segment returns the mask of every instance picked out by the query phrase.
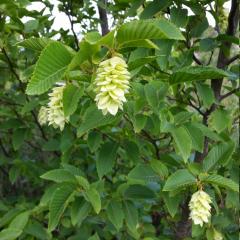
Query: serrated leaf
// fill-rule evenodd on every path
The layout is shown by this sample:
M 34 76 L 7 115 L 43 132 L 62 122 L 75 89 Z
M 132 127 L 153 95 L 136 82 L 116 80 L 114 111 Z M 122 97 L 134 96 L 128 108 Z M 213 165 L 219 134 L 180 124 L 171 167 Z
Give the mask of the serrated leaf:
M 90 148 L 91 152 L 92 152 L 96 151 L 99 147 L 101 143 L 102 139 L 102 137 L 101 133 L 100 133 L 96 131 L 91 131 L 88 135 L 87 143 L 89 148 Z
M 84 196 L 86 199 L 86 200 L 90 202 L 93 207 L 93 208 L 97 214 L 100 212 L 101 208 L 101 200 L 100 196 L 98 192 L 95 188 L 91 187 L 91 188 L 86 190 Z
M 91 105 L 86 111 L 84 114 L 82 122 L 77 130 L 77 134 L 79 138 L 81 136 L 89 130 L 92 129 L 97 128 L 101 126 L 107 125 L 114 121 L 115 119 L 114 117 L 108 114 L 109 115 L 104 116 L 100 110 L 99 111 L 95 105 Z
M 143 39 L 169 39 L 184 40 L 184 38 L 180 31 L 178 30 L 176 26 L 175 26 L 169 22 L 163 19 L 158 19 L 156 20 L 137 20 L 126 23 L 122 25 L 119 29 L 117 33 L 117 39 L 120 44 L 131 41 Z
M 10 210 L 0 218 L 0 226 L 1 228 L 6 225 L 15 217 L 21 212 L 21 210 L 16 208 L 14 208 Z
M 65 46 L 59 42 L 50 42 L 45 48 L 42 52 L 36 64 L 33 75 L 30 81 L 27 86 L 26 93 L 30 95 L 38 95 L 43 93 L 50 89 L 56 82 L 61 80 L 72 58 L 72 56 Z
M 225 166 L 229 161 L 233 153 L 235 148 L 235 144 L 232 142 L 225 143 L 227 142 L 223 143 L 221 143 L 213 147 L 210 151 L 206 157 L 203 161 L 203 170 L 206 172 L 211 171 L 215 167 L 220 165 L 224 165 Z
M 97 233 L 94 234 L 94 235 L 88 238 L 88 240 L 100 240 L 100 239 Z
M 161 179 L 165 179 L 168 175 L 168 168 L 164 165 L 166 164 L 164 164 L 158 160 L 153 159 L 153 160 L 150 161 L 150 164 L 153 170 L 159 175 Z
M 191 137 L 190 136 L 184 127 L 179 127 L 171 130 L 171 133 L 176 144 L 177 148 L 177 151 L 178 149 L 180 154 L 183 158 L 184 162 L 188 162 L 187 161 L 191 153 L 192 143 Z
M 143 200 L 150 199 L 154 199 L 156 196 L 154 192 L 152 190 L 145 186 L 137 184 L 133 185 L 130 185 L 124 192 L 124 197 L 127 199 L 138 199 Z
M 14 240 L 22 234 L 22 231 L 18 229 L 10 228 L 6 228 L 8 229 L 3 229 L 0 233 L 0 239 L 3 240 Z
M 51 239 L 51 235 L 48 231 L 47 233 L 47 229 L 44 228 L 39 222 L 35 221 L 34 221 L 27 225 L 27 226 L 24 230 L 24 232 L 30 235 L 35 237 L 36 239 L 43 240 L 47 240 Z
M 9 228 L 17 229 L 22 230 L 24 229 L 29 219 L 30 212 L 28 211 L 24 211 L 26 212 L 23 212 L 16 216 L 12 221 L 9 226 Z
M 191 138 L 192 142 L 192 148 L 198 151 L 198 152 L 202 152 L 203 151 L 204 143 L 204 136 L 201 130 L 190 123 L 189 124 L 185 124 L 184 126 Z
M 186 9 L 182 9 L 178 7 L 172 7 L 170 10 L 170 18 L 171 22 L 175 24 L 178 27 L 185 27 L 188 22 L 188 10 Z
M 166 182 L 164 186 L 163 191 L 174 191 L 190 185 L 196 184 L 197 180 L 195 178 L 188 170 L 184 169 L 179 169 L 181 170 L 178 170 L 169 177 Z
M 199 97 L 202 101 L 204 106 L 207 108 L 209 108 L 215 101 L 215 97 L 213 91 L 209 85 L 205 84 L 198 83 L 197 85 L 196 83 L 197 90 Z
M 155 0 L 149 3 L 148 4 L 144 9 L 140 15 L 141 20 L 142 19 L 146 19 L 151 18 L 157 13 L 169 6 L 171 3 L 171 1 L 169 0 Z
M 26 132 L 27 134 L 26 129 L 18 128 L 20 129 L 16 129 L 13 133 L 12 138 L 12 142 L 14 150 L 18 150 L 21 146 L 23 143 L 25 139 L 26 134 Z
M 64 89 L 63 94 L 63 106 L 64 114 L 65 116 L 69 116 L 73 114 L 76 110 L 78 105 L 78 103 L 80 99 L 83 94 L 83 88 L 79 89 L 79 88 L 72 84 L 68 84 Z
M 189 66 L 180 69 L 173 73 L 170 78 L 170 84 L 179 84 L 179 83 L 195 81 L 210 79 L 216 79 L 229 76 L 228 75 L 227 72 L 224 71 L 224 70 L 208 66 Z
M 22 41 L 16 44 L 25 48 L 26 48 L 37 51 L 41 51 L 46 47 L 48 43 L 53 42 L 53 40 L 46 38 L 39 38 L 33 37 Z
M 81 225 L 81 224 L 88 215 L 92 208 L 90 203 L 88 202 L 84 199 L 76 198 L 72 205 L 71 210 L 71 221 L 73 225 L 73 226 L 78 225 L 79 228 Z
M 219 186 L 229 189 L 236 192 L 239 192 L 239 185 L 237 183 L 230 179 L 222 176 L 220 175 L 210 175 L 210 176 L 202 178 L 201 180 L 204 182 L 205 182 L 218 185 Z
M 178 211 L 179 209 L 179 203 L 180 205 L 181 197 L 178 195 L 177 195 L 173 197 L 169 196 L 169 193 L 164 193 L 163 198 L 164 202 L 166 205 L 167 209 L 171 216 L 172 217 L 174 217 Z
M 127 42 L 125 42 L 118 47 L 121 48 L 126 48 L 137 47 L 148 48 L 159 49 L 157 45 L 150 40 L 148 39 L 141 39 L 139 40 L 135 40 Z
M 133 203 L 129 201 L 125 201 L 123 207 L 125 219 L 127 226 L 133 233 L 137 233 L 138 216 L 138 212 L 136 208 Z
M 96 164 L 98 174 L 99 178 L 102 178 L 103 176 L 111 171 L 114 165 L 116 158 L 118 146 L 119 145 L 113 142 L 106 142 L 101 148 L 99 153 L 97 157 Z
M 138 146 L 135 142 L 126 140 L 124 143 L 124 148 L 126 152 L 127 157 L 129 160 L 135 162 L 133 163 L 137 163 L 139 160 L 140 156 L 140 152 Z
M 49 231 L 53 231 L 56 227 L 58 224 L 61 217 L 69 203 L 69 202 L 74 194 L 75 194 L 74 189 L 75 191 L 75 186 L 70 184 L 63 184 L 63 185 L 57 188 L 52 197 L 49 208 L 49 220 L 48 227 Z
M 57 183 L 67 182 L 71 182 L 76 183 L 76 179 L 73 174 L 71 174 L 68 170 L 62 169 L 55 169 L 50 171 L 49 171 L 42 175 L 40 177 L 44 179 L 53 181 Z
M 128 177 L 128 182 L 132 184 L 142 184 L 144 185 L 148 183 L 149 182 L 153 181 L 157 181 L 159 177 L 158 176 L 152 169 L 149 165 L 145 164 L 139 164 L 136 166 L 129 172 Z
M 107 210 L 106 210 L 108 218 L 118 231 L 119 231 L 123 224 L 124 214 L 123 215 L 123 210 L 121 202 L 115 201 L 116 200 L 111 200 L 107 207 Z
M 213 128 L 214 129 L 219 133 L 221 132 L 228 127 L 231 121 L 231 117 L 229 111 L 222 109 L 217 109 L 210 115 L 209 120 L 210 124 Z

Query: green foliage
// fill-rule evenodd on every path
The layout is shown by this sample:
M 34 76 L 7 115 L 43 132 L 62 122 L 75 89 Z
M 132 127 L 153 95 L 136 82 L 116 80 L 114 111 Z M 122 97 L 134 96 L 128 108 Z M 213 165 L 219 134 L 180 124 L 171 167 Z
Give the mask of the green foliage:
M 110 240 L 115 239 L 138 240 L 183 240 L 215 240 L 216 231 L 220 232 L 226 240 L 238 240 L 239 180 L 239 138 L 239 104 L 239 70 L 235 61 L 239 58 L 236 54 L 239 41 L 234 34 L 235 30 L 225 32 L 227 12 L 223 11 L 223 1 L 215 1 L 125 0 L 97 1 L 97 7 L 90 1 L 58 1 L 58 6 L 51 1 L 40 1 L 44 8 L 30 11 L 29 5 L 36 2 L 31 0 L 0 0 L 0 105 L 0 240 Z M 100 63 L 115 56 L 120 56 L 126 63 L 130 76 L 128 93 L 125 94 L 126 101 L 115 116 L 104 114 L 96 105 L 96 88 L 95 81 Z M 211 219 L 202 228 L 189 220 L 189 199 L 200 188 L 211 196 Z M 55 7 L 63 14 L 67 14 L 70 22 L 69 29 L 53 29 Z M 49 106 L 49 94 L 54 86 L 65 84 L 62 99 L 57 96 L 56 106 Z M 111 91 L 112 97 L 123 95 L 115 85 L 107 84 L 108 77 L 101 91 Z M 61 132 L 56 125 L 49 125 L 50 112 L 56 122 L 66 121 L 64 128 Z M 106 9 L 110 28 L 104 29 L 107 25 L 102 14 Z M 214 28 L 208 18 L 210 13 L 217 23 Z M 46 106 L 45 115 L 39 115 L 39 109 Z M 237 7 L 232 7 L 231 14 L 232 18 Z M 112 72 L 114 77 L 118 75 L 118 71 Z M 105 34 L 98 32 L 99 27 Z

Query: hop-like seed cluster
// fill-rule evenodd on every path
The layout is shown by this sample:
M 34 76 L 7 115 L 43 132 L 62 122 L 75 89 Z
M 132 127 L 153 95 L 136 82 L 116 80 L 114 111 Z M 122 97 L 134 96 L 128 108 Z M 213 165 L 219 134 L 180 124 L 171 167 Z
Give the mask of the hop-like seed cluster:
M 108 112 L 113 115 L 117 113 L 119 108 L 122 109 L 123 107 L 123 102 L 126 102 L 125 94 L 128 93 L 129 85 L 130 74 L 127 68 L 127 64 L 120 56 L 115 56 L 111 58 L 100 63 L 97 71 L 97 75 L 95 81 L 95 85 L 96 89 L 95 90 L 96 94 L 95 100 L 97 104 L 98 109 L 102 110 L 102 111 L 105 116 Z
M 55 87 L 53 88 L 51 93 L 49 93 L 48 113 L 48 119 L 49 125 L 53 125 L 54 128 L 58 128 L 59 127 L 61 131 L 63 130 L 66 122 L 68 122 L 69 118 L 64 116 L 62 97 L 63 99 L 63 91 L 65 87 L 66 86 L 58 86 L 60 87 Z
M 191 209 L 190 217 L 194 223 L 194 224 L 198 225 L 203 226 L 203 223 L 208 223 L 209 219 L 211 215 L 210 211 L 211 209 L 210 203 L 212 202 L 210 196 L 205 192 L 201 190 L 200 190 L 193 194 L 189 204 L 190 211 Z
M 38 116 L 38 120 L 40 124 L 40 125 L 44 125 L 47 124 L 48 120 L 48 108 L 44 106 L 42 106 L 39 111 Z
M 214 230 L 213 239 L 216 240 L 223 240 L 223 235 L 215 229 Z

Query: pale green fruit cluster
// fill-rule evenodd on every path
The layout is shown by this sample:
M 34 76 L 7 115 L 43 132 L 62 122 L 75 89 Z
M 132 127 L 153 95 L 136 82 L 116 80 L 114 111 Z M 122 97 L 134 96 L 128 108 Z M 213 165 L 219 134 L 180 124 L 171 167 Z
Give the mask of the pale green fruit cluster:
M 210 209 L 211 211 L 211 208 L 210 203 L 212 202 L 210 196 L 205 192 L 201 190 L 200 190 L 193 194 L 189 204 L 189 207 L 191 211 L 190 213 L 190 217 L 194 223 L 194 224 L 198 225 L 203 226 L 204 223 L 208 223 L 211 216 Z
M 102 110 L 103 114 L 105 115 L 109 113 L 115 116 L 119 109 L 123 110 L 123 102 L 126 102 L 125 94 L 128 93 L 129 85 L 130 74 L 127 68 L 127 64 L 122 58 L 118 56 L 113 57 L 104 61 L 99 64 L 99 68 L 97 70 L 97 75 L 95 80 L 95 84 L 96 90 L 95 88 L 96 95 L 95 100 L 97 104 L 98 109 Z
M 59 86 L 53 88 L 51 93 L 49 93 L 49 100 L 48 107 L 41 107 L 38 116 L 38 120 L 41 125 L 43 125 L 47 124 L 51 125 L 55 128 L 60 128 L 61 132 L 64 129 L 65 123 L 69 121 L 69 117 L 65 117 L 63 109 L 63 104 L 62 100 L 63 96 L 63 91 L 65 87 L 66 86 Z
M 39 125 L 43 125 L 47 124 L 48 120 L 48 108 L 44 106 L 42 106 L 39 111 L 38 116 L 38 122 L 41 124 Z
M 49 125 L 53 125 L 54 128 L 60 128 L 61 132 L 64 129 L 65 123 L 69 121 L 69 117 L 65 117 L 63 109 L 63 100 L 62 102 L 63 96 L 63 91 L 65 87 L 66 86 L 58 86 L 60 87 L 55 87 L 53 88 L 51 93 L 49 93 L 48 113 L 48 119 Z

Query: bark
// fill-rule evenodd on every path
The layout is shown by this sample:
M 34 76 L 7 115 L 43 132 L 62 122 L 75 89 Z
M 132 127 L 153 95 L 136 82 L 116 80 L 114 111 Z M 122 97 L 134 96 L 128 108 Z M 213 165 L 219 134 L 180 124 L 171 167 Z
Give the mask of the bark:
M 232 0 L 230 12 L 228 18 L 228 26 L 226 31 L 226 35 L 233 36 L 235 36 L 237 30 L 239 19 L 239 0 Z M 222 99 L 221 92 L 222 85 L 223 81 L 223 77 L 219 79 L 212 79 L 211 82 L 211 87 L 214 93 L 216 100 L 217 104 L 214 103 L 204 114 L 203 119 L 203 124 L 207 126 L 208 118 L 212 112 L 216 109 L 217 105 L 221 100 Z M 221 46 L 220 49 L 217 62 L 217 67 L 221 69 L 225 69 L 227 67 L 229 63 L 232 59 L 229 59 L 230 52 L 232 44 L 230 41 L 224 41 Z M 195 162 L 202 162 L 208 153 L 208 146 L 209 142 L 208 138 L 205 138 L 204 143 L 204 148 L 203 153 L 196 152 Z
M 100 21 L 101 28 L 102 32 L 102 36 L 106 35 L 109 32 L 108 21 L 107 13 L 106 8 L 102 8 L 101 5 L 98 5 L 98 9 Z M 106 6 L 107 6 L 107 0 L 100 0 L 100 2 Z

